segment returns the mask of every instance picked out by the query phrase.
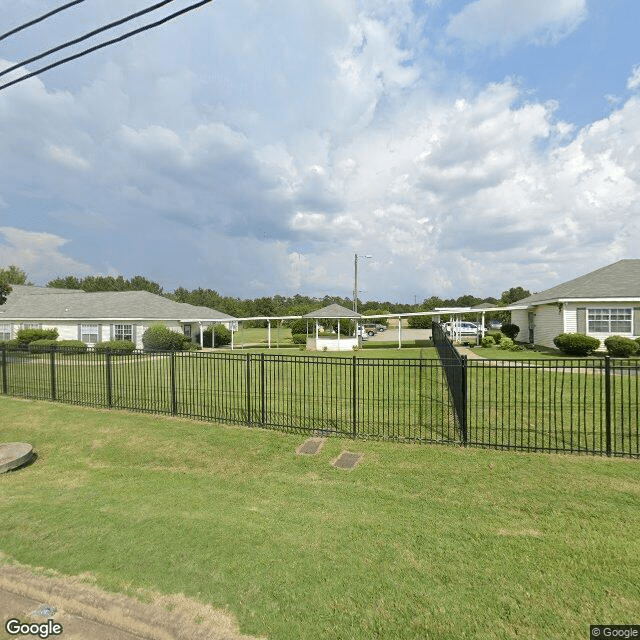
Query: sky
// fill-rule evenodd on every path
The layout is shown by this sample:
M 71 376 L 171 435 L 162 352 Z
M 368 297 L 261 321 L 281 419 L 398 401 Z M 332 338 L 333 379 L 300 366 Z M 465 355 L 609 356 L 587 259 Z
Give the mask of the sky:
M 640 45 L 640 2 L 632 0 L 217 0 L 156 28 L 0 91 L 0 267 L 16 263 L 39 286 L 62 275 L 144 275 L 166 289 L 205 287 L 239 299 L 278 295 L 352 296 L 356 254 L 360 299 L 413 303 L 430 297 L 495 296 L 516 285 L 538 292 L 621 259 L 640 257 Z M 5 69 L 45 50 L 152 4 L 152 0 L 88 0 L 0 42 L 0 69 Z M 0 33 L 62 5 L 64 0 L 0 0 Z M 189 5 L 177 0 L 157 12 L 60 53 L 0 77 L 0 83 Z

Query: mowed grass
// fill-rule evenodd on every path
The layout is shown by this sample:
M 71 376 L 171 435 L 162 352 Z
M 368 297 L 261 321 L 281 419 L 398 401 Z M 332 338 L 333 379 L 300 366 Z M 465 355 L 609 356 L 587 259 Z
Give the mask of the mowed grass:
M 278 639 L 526 638 L 586 638 L 591 623 L 637 623 L 640 606 L 639 560 L 640 554 L 640 468 L 635 461 L 539 454 L 521 454 L 462 448 L 329 439 L 316 456 L 296 456 L 302 436 L 262 430 L 0 397 L 0 442 L 29 441 L 38 451 L 38 460 L 29 467 L 0 476 L 1 550 L 9 559 L 70 574 L 91 573 L 102 587 L 131 594 L 140 588 L 183 594 L 236 614 L 243 632 Z M 329 464 L 343 449 L 364 454 L 360 465 L 352 471 L 337 470 Z

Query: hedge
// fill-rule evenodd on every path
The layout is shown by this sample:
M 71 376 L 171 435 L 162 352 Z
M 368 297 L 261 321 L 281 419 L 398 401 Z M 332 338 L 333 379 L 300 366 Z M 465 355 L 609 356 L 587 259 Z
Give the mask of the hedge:
M 600 341 L 596 338 L 578 333 L 563 333 L 555 337 L 553 341 L 556 347 L 563 353 L 567 355 L 578 356 L 587 356 L 593 353 L 600 345 Z
M 109 341 L 101 342 L 95 345 L 95 351 L 99 353 L 104 352 L 108 350 L 120 354 L 125 354 L 130 353 L 135 350 L 135 345 L 132 341 L 126 340 L 113 340 Z
M 614 335 L 605 339 L 604 343 L 609 355 L 615 357 L 626 358 L 637 353 L 640 348 L 640 345 L 634 340 L 622 336 Z

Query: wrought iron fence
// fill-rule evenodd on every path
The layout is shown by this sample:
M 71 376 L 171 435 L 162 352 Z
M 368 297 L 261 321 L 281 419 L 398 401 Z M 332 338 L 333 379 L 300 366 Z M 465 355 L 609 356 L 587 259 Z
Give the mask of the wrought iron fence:
M 583 453 L 614 456 L 640 457 L 640 361 L 609 358 L 540 360 L 528 359 L 498 361 L 492 360 L 471 360 L 457 354 L 457 350 L 439 324 L 433 325 L 433 338 L 444 368 L 454 406 L 461 406 L 464 398 L 464 412 L 456 408 L 456 415 L 461 431 L 461 441 L 468 445 L 528 451 Z
M 259 354 L 231 352 L 112 353 L 78 352 L 61 349 L 38 353 L 0 349 L 0 383 L 3 394 L 94 406 L 169 414 L 205 420 L 239 423 L 281 430 L 405 441 L 455 443 L 465 445 L 528 451 L 567 452 L 640 457 L 640 362 L 610 358 L 506 361 L 472 360 L 460 356 L 438 324 L 433 326 L 433 336 L 440 358 L 392 359 Z

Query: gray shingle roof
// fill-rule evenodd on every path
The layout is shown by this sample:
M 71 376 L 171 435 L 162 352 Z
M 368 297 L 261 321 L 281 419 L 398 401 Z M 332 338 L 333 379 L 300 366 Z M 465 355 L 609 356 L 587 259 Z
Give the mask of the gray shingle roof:
M 361 318 L 361 315 L 354 311 L 337 304 L 332 304 L 318 310 L 308 313 L 303 316 L 304 318 L 319 319 L 335 319 L 350 318 L 354 319 Z
M 624 259 L 549 289 L 532 295 L 514 304 L 521 305 L 529 305 L 544 302 L 568 299 L 609 300 L 614 300 L 622 298 L 635 298 L 640 299 L 640 259 Z
M 161 296 L 144 291 L 107 292 L 89 293 L 57 289 L 48 289 L 37 287 L 15 287 L 4 305 L 0 306 L 0 320 L 94 319 L 99 320 L 174 320 L 187 321 L 210 320 L 233 320 L 233 317 L 211 308 L 175 302 Z M 55 295 L 65 291 L 66 295 Z

